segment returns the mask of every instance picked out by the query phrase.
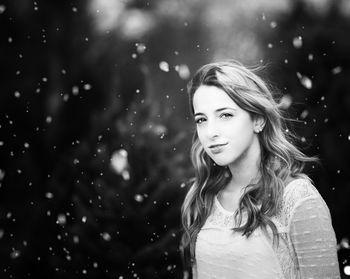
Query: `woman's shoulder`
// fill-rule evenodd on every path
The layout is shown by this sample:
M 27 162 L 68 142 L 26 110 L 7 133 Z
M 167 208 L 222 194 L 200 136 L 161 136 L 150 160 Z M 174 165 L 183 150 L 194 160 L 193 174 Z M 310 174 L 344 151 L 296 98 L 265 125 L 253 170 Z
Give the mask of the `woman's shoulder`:
M 291 224 L 294 223 L 294 230 L 296 226 L 297 221 L 300 225 L 300 220 L 310 220 L 311 222 L 315 222 L 315 218 L 321 218 L 323 221 L 327 219 L 331 221 L 331 217 L 329 209 L 325 201 L 314 185 L 312 181 L 309 177 L 305 176 L 291 181 L 285 186 L 285 191 L 283 199 L 282 211 L 282 216 L 284 221 L 288 228 L 291 228 Z
M 299 176 L 294 178 L 290 178 L 286 181 L 283 195 L 285 200 L 286 199 L 292 199 L 296 201 L 302 199 L 310 197 L 317 197 L 319 194 L 312 181 L 307 175 L 303 174 Z
M 304 175 L 300 175 L 300 176 L 287 180 L 284 190 L 280 213 L 284 220 L 288 222 L 290 216 L 296 207 L 309 199 L 313 199 L 322 200 L 321 196 L 313 184 L 312 180 L 308 176 Z

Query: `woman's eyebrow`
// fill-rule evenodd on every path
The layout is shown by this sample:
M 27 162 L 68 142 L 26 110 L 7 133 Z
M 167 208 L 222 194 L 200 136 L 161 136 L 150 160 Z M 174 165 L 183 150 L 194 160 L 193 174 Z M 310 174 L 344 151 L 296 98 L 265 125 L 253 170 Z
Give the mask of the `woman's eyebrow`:
M 235 108 L 229 107 L 222 107 L 224 108 L 219 108 L 215 110 L 215 112 L 219 112 L 227 109 L 236 110 Z M 199 113 L 195 113 L 194 116 L 200 115 L 204 115 L 204 113 L 198 112 Z

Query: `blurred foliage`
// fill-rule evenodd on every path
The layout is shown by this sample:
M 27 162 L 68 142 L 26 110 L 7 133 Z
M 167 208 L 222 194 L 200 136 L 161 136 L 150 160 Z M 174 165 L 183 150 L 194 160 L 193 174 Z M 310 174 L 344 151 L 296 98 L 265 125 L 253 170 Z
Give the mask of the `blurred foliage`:
M 178 247 L 181 230 L 180 221 L 180 207 L 187 189 L 186 183 L 192 174 L 189 155 L 193 125 L 187 105 L 186 84 L 191 73 L 201 65 L 219 58 L 239 58 L 243 62 L 270 61 L 269 78 L 293 100 L 292 114 L 297 121 L 295 128 L 304 140 L 307 154 L 320 154 L 324 168 L 312 171 L 312 177 L 330 207 L 340 247 L 345 247 L 349 231 L 343 216 L 348 212 L 347 201 L 349 175 L 346 171 L 349 164 L 345 155 L 349 153 L 349 97 L 346 93 L 349 68 L 348 40 L 349 18 L 339 12 L 339 4 L 329 7 L 326 12 L 317 14 L 300 1 L 296 1 L 283 13 L 244 5 L 239 1 L 212 2 L 208 1 L 124 1 L 102 9 L 103 1 L 49 1 L 28 2 L 17 0 L 0 3 L 1 48 L 0 65 L 2 75 L 0 105 L 0 238 L 1 278 L 182 278 L 183 271 Z M 342 267 L 350 257 L 342 248 L 339 253 Z

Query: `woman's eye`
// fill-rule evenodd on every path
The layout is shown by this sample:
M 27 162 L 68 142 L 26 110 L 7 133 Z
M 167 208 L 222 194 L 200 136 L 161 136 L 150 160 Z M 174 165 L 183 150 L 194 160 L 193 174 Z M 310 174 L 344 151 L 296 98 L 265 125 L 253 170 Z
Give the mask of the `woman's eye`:
M 206 120 L 203 118 L 199 118 L 195 120 L 196 125 L 197 124 L 200 124 L 204 121 Z
M 225 113 L 221 114 L 221 117 L 226 118 L 228 118 L 232 117 L 232 114 L 228 113 Z

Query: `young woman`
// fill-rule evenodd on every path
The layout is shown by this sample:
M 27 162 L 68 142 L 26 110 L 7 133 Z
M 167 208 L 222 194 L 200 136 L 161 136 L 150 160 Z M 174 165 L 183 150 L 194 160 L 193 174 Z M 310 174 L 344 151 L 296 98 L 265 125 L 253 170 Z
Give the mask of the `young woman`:
M 184 230 L 182 245 L 184 259 L 193 274 L 193 278 L 203 279 L 208 278 L 262 279 L 321 278 L 340 278 L 337 256 L 335 234 L 332 227 L 329 209 L 309 178 L 303 172 L 304 163 L 316 161 L 315 157 L 307 157 L 292 144 L 291 137 L 279 107 L 267 85 L 255 72 L 234 61 L 208 64 L 199 69 L 189 84 L 190 106 L 196 125 L 191 152 L 191 158 L 196 173 L 182 207 L 182 219 Z

